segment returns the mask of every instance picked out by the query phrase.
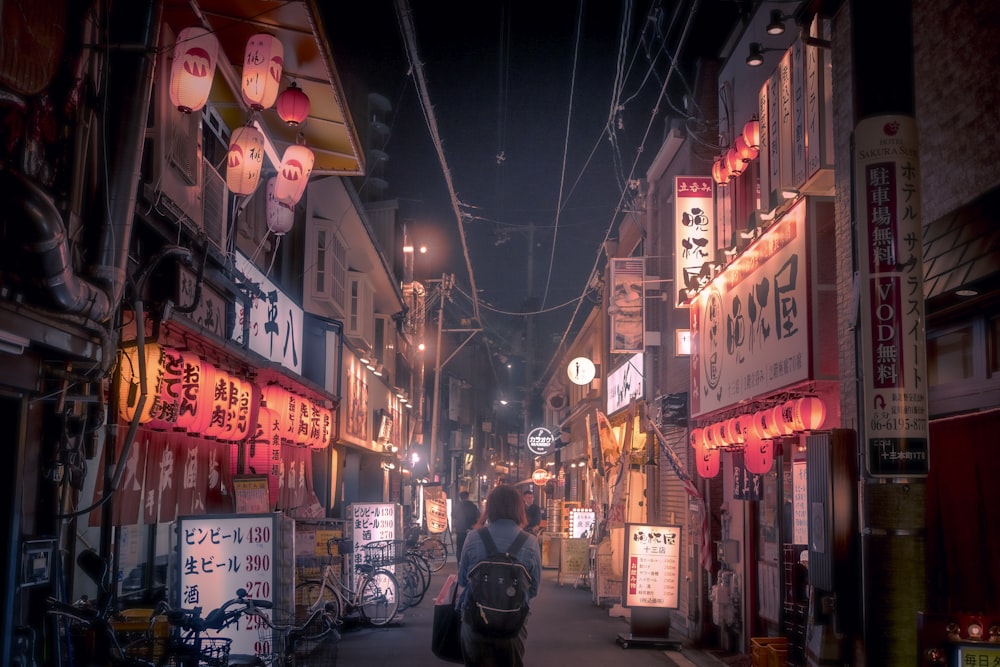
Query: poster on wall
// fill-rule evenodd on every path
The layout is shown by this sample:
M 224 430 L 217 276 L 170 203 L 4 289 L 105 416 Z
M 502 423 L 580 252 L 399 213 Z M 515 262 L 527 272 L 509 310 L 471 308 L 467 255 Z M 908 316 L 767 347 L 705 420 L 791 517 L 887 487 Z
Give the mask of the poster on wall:
M 616 258 L 611 260 L 610 272 L 611 288 L 611 302 L 608 307 L 611 333 L 611 353 L 643 352 L 644 348 L 644 283 L 645 265 L 644 258 L 637 258 Z
M 678 609 L 680 605 L 681 527 L 676 525 L 629 524 L 625 527 L 625 562 L 623 606 L 672 609 Z
M 247 596 L 256 599 L 274 601 L 278 591 L 277 560 L 278 528 L 275 514 L 181 517 L 177 518 L 178 560 L 179 565 L 178 594 L 179 607 L 188 608 L 201 607 L 205 615 L 235 597 L 238 589 L 244 589 Z M 253 655 L 259 638 L 258 628 L 245 623 L 231 625 L 220 632 L 206 631 L 204 637 L 225 637 L 232 640 L 231 653 Z

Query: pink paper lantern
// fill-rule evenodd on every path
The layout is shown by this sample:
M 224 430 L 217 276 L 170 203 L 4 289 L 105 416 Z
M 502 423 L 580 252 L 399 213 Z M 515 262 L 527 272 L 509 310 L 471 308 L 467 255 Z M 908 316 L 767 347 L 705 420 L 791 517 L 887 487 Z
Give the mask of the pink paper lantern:
M 188 27 L 180 32 L 174 45 L 169 86 L 170 101 L 182 112 L 189 113 L 202 109 L 207 101 L 211 90 L 218 58 L 219 43 L 214 34 L 200 27 Z
M 244 126 L 237 129 L 231 137 L 227 161 L 226 182 L 231 192 L 241 195 L 248 195 L 253 193 L 258 184 L 262 168 L 264 155 L 264 135 L 253 126 Z
M 794 433 L 793 401 L 788 401 L 775 407 L 773 411 L 774 427 L 777 431 L 779 436 L 786 435 L 790 435 Z
M 765 409 L 754 413 L 751 431 L 760 439 L 769 439 L 779 436 L 775 427 L 773 409 Z
M 202 412 L 211 412 L 211 402 L 205 400 L 210 391 L 205 372 L 206 363 L 197 355 L 188 351 L 180 351 L 183 369 L 177 412 L 177 427 L 189 432 L 198 422 Z
M 293 208 L 279 202 L 275 196 L 275 188 L 278 177 L 273 177 L 268 180 L 266 188 L 266 221 L 268 229 L 277 236 L 282 236 L 292 229 L 294 222 L 294 212 Z
M 269 108 L 274 104 L 278 94 L 283 68 L 283 44 L 274 35 L 260 33 L 252 36 L 247 42 L 243 64 L 242 81 L 242 96 L 247 105 L 257 111 Z
M 689 436 L 689 442 L 691 446 L 697 449 L 701 444 L 703 440 L 703 428 L 695 428 L 690 431 Z
M 300 144 L 293 144 L 286 149 L 279 166 L 275 188 L 275 198 L 281 203 L 292 208 L 298 203 L 305 191 L 315 160 L 314 154 L 307 146 Z
M 795 403 L 793 411 L 793 419 L 796 430 L 803 431 L 810 431 L 822 428 L 826 415 L 825 403 L 820 398 L 813 396 L 809 396 L 798 399 Z

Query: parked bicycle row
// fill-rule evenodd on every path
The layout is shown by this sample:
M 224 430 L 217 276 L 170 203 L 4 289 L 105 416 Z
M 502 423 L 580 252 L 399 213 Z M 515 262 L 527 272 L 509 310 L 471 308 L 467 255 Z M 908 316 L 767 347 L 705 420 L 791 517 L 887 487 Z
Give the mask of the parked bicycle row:
M 83 598 L 72 603 L 50 597 L 47 602 L 46 642 L 53 664 L 73 664 L 198 667 L 310 665 L 316 667 L 335 664 L 331 644 L 339 640 L 338 627 L 351 621 L 379 626 L 390 624 L 401 610 L 421 603 L 430 585 L 432 573 L 443 567 L 448 549 L 440 537 L 411 535 L 405 540 L 370 542 L 354 550 L 350 539 L 333 538 L 327 541 L 327 558 L 318 577 L 297 582 L 292 611 L 277 608 L 272 601 L 251 597 L 244 588 L 234 591 L 234 596 L 216 609 L 206 612 L 200 607 L 173 607 L 160 601 L 145 620 L 130 616 L 132 633 L 122 632 L 124 617 L 113 593 L 112 577 L 107 563 L 91 550 L 80 553 L 78 565 L 98 586 L 97 600 Z M 252 655 L 232 654 L 232 641 L 223 635 L 231 626 L 258 632 Z

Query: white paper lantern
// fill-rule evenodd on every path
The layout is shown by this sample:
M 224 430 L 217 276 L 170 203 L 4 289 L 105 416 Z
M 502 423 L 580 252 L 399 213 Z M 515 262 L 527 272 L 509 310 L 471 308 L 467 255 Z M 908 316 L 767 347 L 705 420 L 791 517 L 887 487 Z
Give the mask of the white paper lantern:
M 230 143 L 227 165 L 226 179 L 228 188 L 235 194 L 246 195 L 252 194 L 259 182 L 264 155 L 264 138 L 261 132 L 252 126 L 244 126 L 239 128 L 233 133 Z
M 172 103 L 182 112 L 189 113 L 202 109 L 208 99 L 214 77 L 218 57 L 219 43 L 214 34 L 200 27 L 191 27 L 183 29 L 178 36 L 174 46 L 169 86 L 169 95 Z
M 294 210 L 290 207 L 278 201 L 275 195 L 275 190 L 277 177 L 272 177 L 267 181 L 266 200 L 266 223 L 269 230 L 277 236 L 282 236 L 288 232 L 292 228 L 294 221 Z
M 275 191 L 275 196 L 278 201 L 288 206 L 294 206 L 298 203 L 305 191 L 315 160 L 314 154 L 307 146 L 299 144 L 293 144 L 286 149 L 279 166 Z
M 270 108 L 274 103 L 278 95 L 283 68 L 283 45 L 275 36 L 265 33 L 252 35 L 246 45 L 242 76 L 242 96 L 247 105 L 256 110 Z

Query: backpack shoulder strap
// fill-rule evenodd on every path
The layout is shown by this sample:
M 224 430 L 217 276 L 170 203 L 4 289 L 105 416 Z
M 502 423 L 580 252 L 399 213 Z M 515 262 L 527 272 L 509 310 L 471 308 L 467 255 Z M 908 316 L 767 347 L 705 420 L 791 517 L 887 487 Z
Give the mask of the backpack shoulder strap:
M 477 530 L 477 531 L 487 550 L 488 554 L 492 555 L 498 551 L 494 541 L 487 527 L 483 526 Z
M 528 537 L 528 533 L 523 530 L 522 529 L 511 545 L 508 550 L 509 555 L 517 559 L 520 550 Z

